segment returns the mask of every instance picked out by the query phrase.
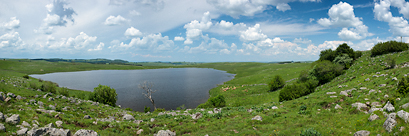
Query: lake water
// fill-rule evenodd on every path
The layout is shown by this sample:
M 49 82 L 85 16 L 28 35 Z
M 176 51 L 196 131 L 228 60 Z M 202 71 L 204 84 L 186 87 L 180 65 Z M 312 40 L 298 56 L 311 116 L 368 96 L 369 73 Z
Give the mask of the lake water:
M 91 91 L 100 84 L 103 85 L 107 85 L 115 89 L 118 95 L 117 105 L 120 105 L 124 108 L 130 108 L 136 111 L 143 111 L 145 105 L 153 109 L 152 105 L 148 99 L 143 96 L 143 90 L 139 89 L 138 85 L 146 81 L 154 83 L 154 90 L 158 90 L 152 96 L 158 108 L 165 108 L 166 110 L 175 109 L 183 104 L 187 108 L 195 108 L 200 104 L 206 102 L 209 97 L 209 90 L 224 82 L 228 81 L 234 78 L 234 74 L 230 74 L 219 70 L 204 68 L 171 68 L 167 69 L 158 69 L 136 70 L 101 70 L 89 71 L 53 73 L 40 75 L 29 75 L 36 78 L 58 83 L 60 87 L 66 87 L 72 89 Z

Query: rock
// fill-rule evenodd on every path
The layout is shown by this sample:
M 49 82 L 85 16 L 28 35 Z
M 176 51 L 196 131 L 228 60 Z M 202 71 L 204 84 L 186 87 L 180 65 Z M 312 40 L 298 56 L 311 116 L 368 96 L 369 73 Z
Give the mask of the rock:
M 384 96 L 384 98 L 388 98 L 389 97 L 386 93 Z
M 40 89 L 38 89 L 36 90 L 42 92 L 42 90 Z M 36 98 L 37 98 L 37 97 L 36 96 Z
M 252 112 L 254 110 L 250 109 L 247 109 L 247 112 Z
M 51 97 L 47 100 L 50 101 L 54 101 L 54 99 L 55 98 Z
M 19 130 L 16 132 L 18 136 L 22 136 L 27 134 L 28 128 L 21 128 L 23 129 Z
M 369 121 L 373 121 L 380 118 L 379 117 L 379 116 L 375 114 L 372 114 L 368 119 Z
M 380 108 L 376 108 L 375 107 L 371 108 L 368 112 L 369 113 L 373 113 L 375 111 L 382 111 L 384 109 Z
M 392 132 L 392 130 L 396 125 L 397 123 L 395 119 L 391 118 L 388 117 L 384 123 L 383 126 L 384 129 L 389 132 Z
M 0 132 L 5 132 L 6 130 L 5 126 L 3 125 L 5 124 L 0 123 Z
M 373 92 L 377 93 L 376 92 L 376 90 L 372 89 L 368 92 L 368 96 L 369 95 Z
M 336 104 L 335 109 L 342 109 L 342 107 L 340 105 Z
M 380 72 L 376 72 L 376 74 L 380 74 Z
M 401 106 L 404 110 L 405 109 L 409 107 L 409 103 L 407 103 Z M 1 118 L 1 117 L 0 116 L 0 118 Z
M 364 87 L 361 87 L 360 90 L 366 90 L 368 88 Z
M 71 131 L 68 129 L 65 130 L 60 128 L 61 129 L 55 128 L 51 128 L 46 132 L 51 136 L 71 136 Z
M 98 136 L 97 132 L 96 132 L 92 130 L 89 130 L 81 129 L 77 131 L 73 136 Z
M 380 77 L 378 75 L 374 75 L 371 77 Z
M 202 113 L 198 112 L 196 113 L 192 115 L 191 114 L 192 119 L 198 119 L 202 117 L 204 115 Z
M 11 97 L 7 97 L 4 101 L 7 102 L 11 100 Z
M 330 96 L 330 98 L 336 98 L 338 96 Z
M 67 99 L 67 97 L 65 96 L 60 97 L 63 99 Z
M 262 117 L 258 115 L 254 117 L 250 120 L 257 120 L 262 121 Z
M 44 103 L 40 101 L 39 101 L 36 103 L 40 106 L 43 106 Z
M 273 106 L 272 109 L 278 109 L 278 107 L 277 106 Z
M 15 98 L 18 100 L 22 100 L 23 98 L 19 95 Z
M 143 123 L 143 120 L 134 120 L 133 123 L 135 123 L 139 125 L 142 121 Z
M 27 127 L 31 127 L 30 124 L 25 121 L 23 121 L 21 125 Z
M 335 94 L 337 92 L 329 92 L 325 93 L 330 95 L 331 94 Z
M 213 114 L 213 111 L 208 111 L 208 114 Z
M 135 120 L 135 119 L 132 115 L 126 114 L 123 116 L 123 120 Z
M 84 119 L 90 119 L 92 118 L 88 115 L 86 115 L 85 114 Z
M 397 81 L 398 80 L 395 76 L 394 78 L 393 76 L 392 81 Z
M 16 95 L 12 93 L 7 93 L 7 96 L 14 98 L 16 97 Z
M 346 91 L 342 91 L 341 90 L 340 95 L 348 96 L 348 93 Z
M 140 135 L 143 131 L 143 129 L 139 129 L 137 132 L 137 135 Z
M 379 87 L 383 87 L 387 85 L 385 84 L 380 84 Z
M 393 112 L 395 109 L 393 105 L 388 101 L 387 104 L 382 108 L 388 112 Z
M 399 117 L 405 121 L 407 124 L 409 121 L 409 113 L 405 111 L 401 110 L 402 111 L 397 112 L 398 117 Z
M 369 136 L 370 132 L 365 130 L 361 130 L 356 132 L 355 131 L 354 136 Z
M 396 101 L 400 101 L 401 99 L 400 98 L 396 98 Z
M 364 80 L 366 81 L 370 81 L 370 79 L 368 78 L 366 79 Z
M 0 119 L 1 121 L 5 120 L 4 114 L 1 112 L 0 113 Z
M 6 123 L 10 123 L 14 125 L 18 124 L 20 121 L 20 116 L 17 114 L 13 114 L 12 116 L 7 118 L 6 121 Z
M 358 110 L 361 110 L 361 108 L 367 108 L 367 105 L 362 103 L 356 102 L 357 103 L 353 103 L 352 106 L 353 107 L 357 107 Z
M 53 105 L 49 105 L 48 107 L 53 110 L 55 110 L 57 108 Z
M 61 121 L 56 121 L 55 123 L 57 127 L 62 127 L 63 122 Z
M 37 98 L 40 96 L 38 95 L 33 96 L 36 98 Z
M 372 101 L 371 106 L 381 106 L 379 102 L 373 102 Z
M 156 119 L 152 118 L 151 117 L 150 122 L 154 122 L 155 120 Z
M 40 136 L 47 135 L 47 130 L 48 132 L 50 128 L 40 128 L 36 129 L 32 129 L 29 131 L 27 133 L 28 136 Z
M 47 128 L 54 128 L 56 126 L 52 123 L 50 123 L 44 126 Z
M 220 107 L 218 110 L 218 108 L 214 108 L 213 111 L 214 113 L 218 113 L 222 111 L 221 110 Z
M 154 134 L 154 136 L 176 136 L 176 133 L 169 130 L 164 131 L 166 130 L 159 130 L 157 134 Z

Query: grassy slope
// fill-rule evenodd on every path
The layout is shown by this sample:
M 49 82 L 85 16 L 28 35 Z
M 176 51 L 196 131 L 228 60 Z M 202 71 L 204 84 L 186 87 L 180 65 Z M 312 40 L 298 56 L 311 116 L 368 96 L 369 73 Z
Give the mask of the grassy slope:
M 6 114 L 17 113 L 21 115 L 21 120 L 29 122 L 36 116 L 42 126 L 60 119 L 65 122 L 64 127 L 74 132 L 81 128 L 87 128 L 95 130 L 102 135 L 135 135 L 137 130 L 144 129 L 143 134 L 152 134 L 163 129 L 169 129 L 179 134 L 202 135 L 206 134 L 213 135 L 299 135 L 302 130 L 312 127 L 324 135 L 350 135 L 359 130 L 369 130 L 373 134 L 392 135 L 401 126 L 408 126 L 404 121 L 397 117 L 398 124 L 393 133 L 388 133 L 381 127 L 386 118 L 379 112 L 374 112 L 379 115 L 380 119 L 372 122 L 368 121 L 369 114 L 358 112 L 351 107 L 352 102 L 386 102 L 384 95 L 388 93 L 389 97 L 400 97 L 395 91 L 397 81 L 392 81 L 391 77 L 401 78 L 405 73 L 409 73 L 409 68 L 402 68 L 386 70 L 384 66 L 380 65 L 381 61 L 385 60 L 384 56 L 391 55 L 398 57 L 397 64 L 409 61 L 409 52 L 402 53 L 388 54 L 373 58 L 369 58 L 369 52 L 364 52 L 364 54 L 345 74 L 338 77 L 329 83 L 317 88 L 316 92 L 298 99 L 281 103 L 278 102 L 278 92 L 267 92 L 268 88 L 264 85 L 250 86 L 241 86 L 246 85 L 265 83 L 278 72 L 286 80 L 296 78 L 301 70 L 309 67 L 309 64 L 289 64 L 279 65 L 256 63 L 225 63 L 201 64 L 194 67 L 205 67 L 223 70 L 236 74 L 236 78 L 210 91 L 211 95 L 223 94 L 227 96 L 228 107 L 223 108 L 221 114 L 207 114 L 208 110 L 192 109 L 189 113 L 203 112 L 205 117 L 193 121 L 189 116 L 180 115 L 176 117 L 165 115 L 157 116 L 158 113 L 146 114 L 135 112 L 127 112 L 144 121 L 139 125 L 128 122 L 112 123 L 100 122 L 96 125 L 92 124 L 92 120 L 85 120 L 81 118 L 86 114 L 100 118 L 114 116 L 120 120 L 122 110 L 118 108 L 110 108 L 102 105 L 92 106 L 88 103 L 83 103 L 79 105 L 71 104 L 65 100 L 59 99 L 50 102 L 41 98 L 35 98 L 47 104 L 57 104 L 57 109 L 67 105 L 78 109 L 74 111 L 64 112 L 64 115 L 60 115 L 61 119 L 54 118 L 54 114 L 39 113 L 29 109 L 37 109 L 38 106 L 31 105 L 23 106 L 24 111 L 19 111 L 21 105 L 33 98 L 33 94 L 46 94 L 42 92 L 32 91 L 22 88 L 14 87 L 0 83 L 0 87 L 3 92 L 11 92 L 29 98 L 21 101 L 14 100 L 10 103 L 0 103 L 0 111 Z M 26 79 L 18 78 L 24 74 L 2 71 L 0 75 L 5 78 L 10 78 L 15 81 Z M 352 97 L 341 96 L 338 92 L 352 88 L 359 89 L 352 92 Z M 409 98 L 401 98 L 395 106 L 397 111 L 401 110 L 400 106 L 408 102 Z M 305 105 L 309 114 L 298 114 L 300 105 Z M 6 124 L 8 134 L 17 131 L 17 127 Z M 221 91 L 221 86 L 237 86 L 236 90 Z M 386 77 L 371 77 L 377 72 L 389 75 Z M 263 116 L 263 121 L 250 120 L 257 115 Z M 366 95 L 371 88 L 382 92 Z M 336 98 L 331 98 L 326 92 L 336 92 Z M 407 127 L 400 135 L 407 135 L 409 131 Z M 336 104 L 340 105 L 343 109 L 334 110 Z M 278 106 L 278 110 L 272 110 L 271 106 Z M 379 84 L 387 84 L 387 87 L 378 87 Z M 359 90 L 360 87 L 367 87 L 369 90 Z M 147 122 L 151 118 L 155 118 L 155 122 Z M 252 108 L 253 112 L 249 113 L 245 110 Z M 338 85 L 348 85 L 339 89 Z M 368 82 L 363 81 L 367 78 L 371 78 Z M 109 123 L 113 127 L 108 127 Z M 0 65 L 3 70 L 4 66 Z

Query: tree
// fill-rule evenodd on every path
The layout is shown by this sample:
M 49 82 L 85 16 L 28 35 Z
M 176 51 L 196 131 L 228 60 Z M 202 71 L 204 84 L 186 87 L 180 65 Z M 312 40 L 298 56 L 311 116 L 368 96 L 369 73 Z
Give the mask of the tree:
M 156 106 L 152 97 L 152 93 L 154 93 L 158 90 L 154 90 L 152 89 L 154 85 L 152 84 L 154 83 L 145 81 L 137 86 L 139 87 L 139 88 L 144 90 L 144 92 L 142 92 L 143 95 L 150 100 L 153 105 L 154 109 L 155 110 L 156 110 Z
M 334 61 L 332 62 L 337 63 L 344 66 L 345 69 L 347 69 L 351 66 L 353 59 L 348 56 L 348 54 L 344 54 L 337 56 L 334 60 Z
M 110 105 L 111 106 L 115 106 L 117 99 L 117 94 L 115 89 L 105 85 L 100 85 L 99 83 L 98 87 L 95 87 L 94 90 L 93 94 L 90 96 L 90 100 L 97 102 L 98 102 Z
M 270 89 L 269 91 L 274 91 L 280 88 L 284 87 L 285 83 L 284 79 L 280 76 L 279 75 L 275 75 L 277 76 L 273 76 L 275 77 L 270 81 L 268 85 L 269 85 Z
M 344 43 L 340 45 L 339 45 L 335 51 L 336 52 L 336 56 L 339 56 L 343 54 L 347 54 L 350 58 L 355 58 L 355 54 L 353 49 L 345 43 Z
M 337 54 L 336 53 L 336 52 L 330 49 L 326 49 L 328 50 L 324 50 L 320 52 L 320 56 L 319 60 L 321 61 L 326 60 L 328 60 L 332 62 L 335 58 Z

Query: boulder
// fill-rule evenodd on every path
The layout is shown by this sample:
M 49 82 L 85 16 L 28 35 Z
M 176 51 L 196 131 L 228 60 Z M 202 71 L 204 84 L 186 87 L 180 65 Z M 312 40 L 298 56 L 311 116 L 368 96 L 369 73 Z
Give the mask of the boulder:
M 397 112 L 398 117 L 399 117 L 405 121 L 407 124 L 409 121 L 409 113 L 405 111 L 402 110 Z
M 143 123 L 143 120 L 134 120 L 133 123 L 135 123 L 139 125 L 142 121 Z
M 61 121 L 56 121 L 55 123 L 57 127 L 62 127 L 63 122 Z
M 328 92 L 325 94 L 332 95 L 330 94 L 335 94 L 337 92 Z
M 47 135 L 48 134 L 51 136 L 71 136 L 71 131 L 69 129 L 65 129 L 65 130 L 61 128 L 60 129 L 56 128 L 51 128 L 47 131 Z
M 92 118 L 88 115 L 86 115 L 85 114 L 84 119 L 90 119 Z
M 388 98 L 389 97 L 386 93 L 384 96 L 384 98 Z
M 391 118 L 388 117 L 384 123 L 383 126 L 384 129 L 389 132 L 392 132 L 392 130 L 396 125 L 397 123 L 395 119 Z
M 28 128 L 23 128 L 21 129 L 16 132 L 18 136 L 22 136 L 27 134 Z
M 213 111 L 208 111 L 208 114 L 213 114 Z
M 360 90 L 366 90 L 368 88 L 364 87 L 361 87 Z
M 21 125 L 27 127 L 31 127 L 31 125 L 25 121 L 23 121 Z
M 157 134 L 154 134 L 154 136 L 176 136 L 176 133 L 169 130 L 164 131 L 166 130 L 159 130 Z
M 123 116 L 123 120 L 135 120 L 135 119 L 132 115 L 126 114 Z
M 370 81 L 370 79 L 368 78 L 366 79 L 364 80 L 366 81 Z
M 393 112 L 395 109 L 393 105 L 388 101 L 387 104 L 382 108 L 388 112 Z
M 376 92 L 376 90 L 372 89 L 368 92 L 368 96 L 369 95 L 373 92 L 377 93 Z
M 55 110 L 57 108 L 53 105 L 49 105 L 48 107 L 53 110 Z
M 392 80 L 393 81 L 397 81 L 398 80 L 397 77 L 393 77 Z
M 0 123 L 0 132 L 5 132 L 6 130 L 5 126 L 3 125 L 5 124 Z
M 385 84 L 380 84 L 379 87 L 385 87 L 387 85 Z
M 142 134 L 143 130 L 144 129 L 140 129 L 137 131 L 137 135 L 138 135 Z
M 43 106 L 45 104 L 43 102 L 39 101 L 36 103 L 40 106 Z
M 356 132 L 355 131 L 354 136 L 369 136 L 370 134 L 370 132 L 365 130 L 361 130 Z
M 330 96 L 330 98 L 336 98 L 338 96 Z
M 12 93 L 7 93 L 7 96 L 14 98 L 16 97 L 16 95 Z
M 379 116 L 375 114 L 372 114 L 368 119 L 369 121 L 373 121 L 380 118 L 379 117 Z
M 52 123 L 50 123 L 44 126 L 47 128 L 54 128 L 56 126 Z
M 361 110 L 361 108 L 367 108 L 367 105 L 362 103 L 356 102 L 357 103 L 353 103 L 352 106 L 353 107 L 357 107 L 358 110 Z
M 10 123 L 14 125 L 18 124 L 20 122 L 20 118 L 18 114 L 13 114 L 12 116 L 7 118 L 6 121 L 6 123 Z
M 7 97 L 4 101 L 7 102 L 11 100 L 11 97 Z
M 28 136 L 38 136 L 47 135 L 47 131 L 51 128 L 39 128 L 37 129 L 32 129 L 29 131 L 27 133 Z
M 1 111 L 0 113 L 0 119 L 2 122 L 5 118 L 3 113 Z
M 342 91 L 341 90 L 340 95 L 348 96 L 348 93 L 346 91 Z
M 335 109 L 342 109 L 342 107 L 340 105 L 336 104 Z
M 154 122 L 155 120 L 156 119 L 152 118 L 151 117 L 150 122 Z
M 220 107 L 218 110 L 218 108 L 214 108 L 213 111 L 214 113 L 218 113 L 222 111 L 221 110 Z
M 277 106 L 273 106 L 272 109 L 278 109 L 278 107 Z
M 262 121 L 262 117 L 258 115 L 254 117 L 250 120 L 257 120 Z
M 204 115 L 202 113 L 198 112 L 196 113 L 191 115 L 192 119 L 198 119 L 202 117 Z
M 81 129 L 77 131 L 73 136 L 98 136 L 97 132 L 96 132 L 92 130 L 89 130 Z
M 23 98 L 19 95 L 17 95 L 16 98 L 18 100 L 22 100 Z
M 409 103 L 407 103 L 403 105 L 402 104 L 401 108 L 405 109 L 409 107 Z
M 54 98 L 53 97 L 49 97 L 48 101 L 54 101 Z
M 382 111 L 384 109 L 380 108 L 377 108 L 373 107 L 367 112 L 369 113 L 373 113 L 375 111 Z

